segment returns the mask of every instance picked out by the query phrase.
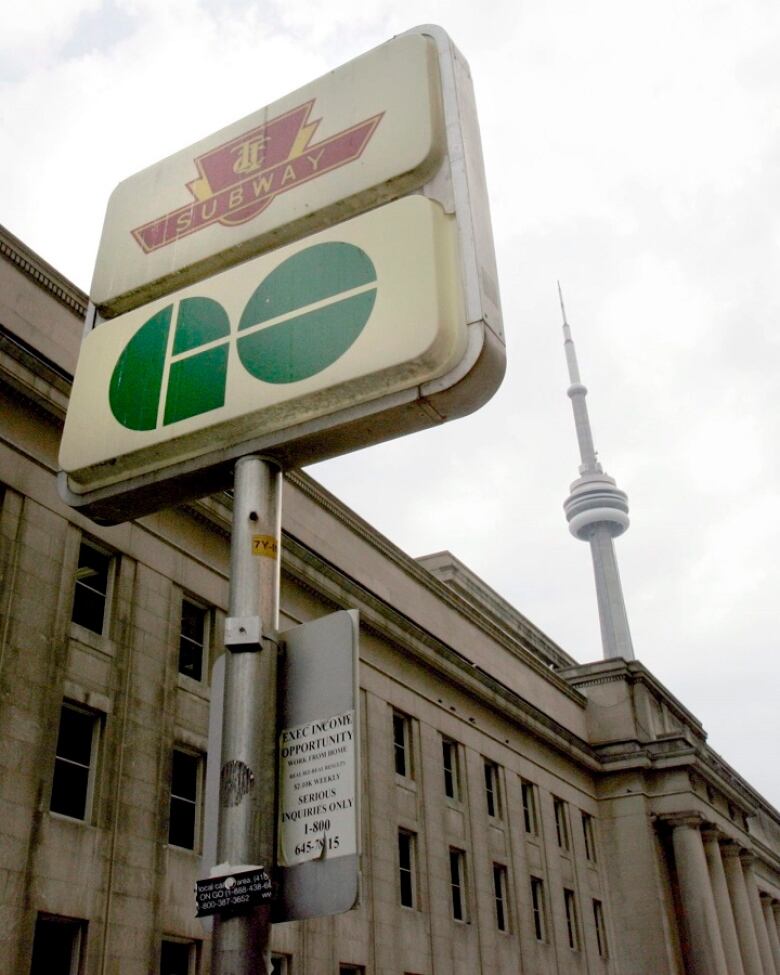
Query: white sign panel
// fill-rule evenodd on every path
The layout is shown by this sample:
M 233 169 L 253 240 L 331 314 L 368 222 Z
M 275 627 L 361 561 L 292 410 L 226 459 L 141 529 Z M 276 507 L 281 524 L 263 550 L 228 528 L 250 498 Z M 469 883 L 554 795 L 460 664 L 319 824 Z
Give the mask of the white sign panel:
M 463 355 L 468 340 L 458 285 L 454 219 L 429 199 L 410 196 L 143 306 L 89 333 L 83 341 L 60 450 L 60 464 L 76 494 L 204 454 L 218 443 L 236 443 L 422 383 L 446 373 Z
M 278 858 L 280 865 L 288 866 L 323 857 L 333 858 L 358 853 L 355 817 L 355 712 L 347 712 L 282 730 L 279 740 L 280 772 Z
M 89 297 L 105 317 L 112 317 L 196 278 L 202 278 L 253 255 L 319 229 L 419 187 L 439 168 L 447 152 L 435 40 L 422 34 L 407 34 L 396 38 L 118 184 L 109 202 Z
M 284 651 L 280 659 L 279 730 L 279 778 L 277 820 L 277 898 L 272 916 L 278 921 L 318 917 L 350 910 L 359 900 L 360 820 L 360 780 L 358 686 L 358 612 L 340 611 L 282 632 Z

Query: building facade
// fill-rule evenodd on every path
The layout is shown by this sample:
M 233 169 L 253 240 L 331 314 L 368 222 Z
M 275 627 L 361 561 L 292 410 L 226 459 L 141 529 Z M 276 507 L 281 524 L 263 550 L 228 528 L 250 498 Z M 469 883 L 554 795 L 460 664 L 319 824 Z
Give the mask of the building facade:
M 340 916 L 274 925 L 274 970 L 287 975 L 576 975 L 780 975 L 780 814 L 709 747 L 701 724 L 639 661 L 615 659 L 580 665 L 446 551 L 416 561 L 399 550 L 304 473 L 285 478 L 281 607 L 283 628 L 347 607 L 360 610 L 360 720 L 362 763 L 361 897 L 357 909 Z M 210 676 L 221 647 L 228 591 L 230 496 L 219 495 L 115 527 L 101 529 L 61 503 L 56 487 L 58 444 L 81 334 L 86 297 L 4 230 L 0 234 L 0 927 L 4 970 L 22 975 L 205 975 L 209 970 L 209 926 L 194 917 L 193 884 L 203 874 L 203 795 L 208 754 Z

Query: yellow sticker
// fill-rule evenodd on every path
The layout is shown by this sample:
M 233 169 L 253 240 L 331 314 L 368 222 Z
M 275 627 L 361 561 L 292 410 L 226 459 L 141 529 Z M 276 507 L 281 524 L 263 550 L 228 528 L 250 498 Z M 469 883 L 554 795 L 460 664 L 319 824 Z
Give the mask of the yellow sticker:
M 258 535 L 252 535 L 252 554 L 258 556 L 263 556 L 276 559 L 278 547 L 275 537 L 270 535 Z

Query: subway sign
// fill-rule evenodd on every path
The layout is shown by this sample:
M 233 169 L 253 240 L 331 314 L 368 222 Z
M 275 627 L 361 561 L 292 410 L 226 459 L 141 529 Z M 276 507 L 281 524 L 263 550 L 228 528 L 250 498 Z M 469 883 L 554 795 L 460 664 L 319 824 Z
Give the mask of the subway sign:
M 64 501 L 96 520 L 112 524 L 229 486 L 236 459 L 259 452 L 286 467 L 300 466 L 445 422 L 473 411 L 493 395 L 504 374 L 505 350 L 479 134 L 468 66 L 442 29 L 428 25 L 408 32 L 288 96 L 119 184 L 109 203 L 90 294 L 91 304 L 61 444 L 59 489 Z
M 109 201 L 89 296 L 103 317 L 112 317 L 246 258 L 318 230 L 422 186 L 441 166 L 446 154 L 436 47 L 431 38 L 417 32 L 403 35 L 289 95 L 118 184 Z

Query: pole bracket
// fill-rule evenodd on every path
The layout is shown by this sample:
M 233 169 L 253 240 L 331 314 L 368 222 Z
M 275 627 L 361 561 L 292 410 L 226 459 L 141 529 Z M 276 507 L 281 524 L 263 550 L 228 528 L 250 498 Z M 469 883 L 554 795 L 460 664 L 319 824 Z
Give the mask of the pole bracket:
M 245 617 L 227 617 L 225 621 L 225 631 L 224 642 L 227 649 L 233 652 L 257 652 L 263 649 L 263 641 L 261 621 L 259 616 L 249 616 Z

